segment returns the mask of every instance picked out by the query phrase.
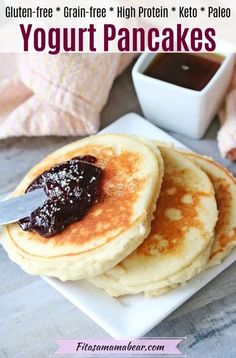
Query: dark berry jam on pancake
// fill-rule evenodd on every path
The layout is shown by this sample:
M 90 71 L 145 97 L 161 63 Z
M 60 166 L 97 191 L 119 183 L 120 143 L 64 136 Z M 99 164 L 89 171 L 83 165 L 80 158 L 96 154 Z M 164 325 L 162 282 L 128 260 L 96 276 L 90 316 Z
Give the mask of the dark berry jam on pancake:
M 44 172 L 33 181 L 25 192 L 33 191 L 39 188 L 44 188 L 47 198 L 42 206 L 34 211 L 30 216 L 20 220 L 19 224 L 24 231 L 33 231 L 45 237 L 50 237 L 62 231 L 68 225 L 83 218 L 93 204 L 97 202 L 99 198 L 99 184 L 102 172 L 102 169 L 93 164 L 98 160 L 95 157 L 87 155 L 82 157 L 76 157 L 66 162 L 59 164 Z

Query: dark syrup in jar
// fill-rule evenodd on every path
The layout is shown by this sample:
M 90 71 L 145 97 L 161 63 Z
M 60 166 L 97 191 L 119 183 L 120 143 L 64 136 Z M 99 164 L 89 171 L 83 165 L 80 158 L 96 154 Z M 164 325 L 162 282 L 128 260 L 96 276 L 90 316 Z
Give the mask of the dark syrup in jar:
M 156 56 L 143 73 L 150 77 L 179 86 L 193 90 L 200 91 L 206 86 L 215 74 L 221 65 L 224 59 L 222 55 L 204 53 L 200 54 L 178 53 L 164 53 Z

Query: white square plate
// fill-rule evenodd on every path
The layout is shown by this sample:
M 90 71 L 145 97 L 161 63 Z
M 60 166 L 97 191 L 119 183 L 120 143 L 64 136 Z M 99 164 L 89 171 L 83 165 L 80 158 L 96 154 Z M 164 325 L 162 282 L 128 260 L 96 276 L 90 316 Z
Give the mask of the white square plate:
M 134 338 L 142 336 L 165 318 L 194 294 L 224 270 L 236 260 L 236 251 L 234 251 L 219 265 L 199 274 L 192 279 L 185 285 L 177 288 L 162 296 L 153 298 L 146 298 L 142 295 L 130 295 L 119 298 L 113 298 L 109 296 L 101 290 L 84 281 L 68 282 L 62 282 L 57 279 L 43 277 L 46 281 L 98 324 L 113 337 L 130 337 Z M 100 132 L 101 133 L 111 133 L 134 134 L 152 139 L 171 142 L 178 147 L 187 148 L 167 134 L 136 114 L 130 113 L 117 121 Z

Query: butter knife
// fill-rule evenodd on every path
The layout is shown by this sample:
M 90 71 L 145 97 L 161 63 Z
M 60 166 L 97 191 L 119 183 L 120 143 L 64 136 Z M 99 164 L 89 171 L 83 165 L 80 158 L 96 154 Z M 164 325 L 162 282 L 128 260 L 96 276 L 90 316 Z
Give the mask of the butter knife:
M 41 188 L 17 197 L 8 199 L 0 202 L 0 225 L 4 225 L 12 223 L 24 218 L 30 215 L 33 211 L 42 206 L 47 197 L 43 189 Z

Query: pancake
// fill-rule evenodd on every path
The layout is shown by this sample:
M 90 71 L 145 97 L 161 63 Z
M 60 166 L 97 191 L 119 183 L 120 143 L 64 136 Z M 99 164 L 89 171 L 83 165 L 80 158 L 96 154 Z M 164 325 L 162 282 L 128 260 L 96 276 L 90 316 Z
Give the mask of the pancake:
M 164 294 L 168 292 L 172 289 L 177 287 L 181 284 L 186 284 L 188 280 L 189 280 L 194 276 L 199 273 L 207 266 L 212 247 L 212 242 L 213 244 L 214 237 L 213 237 L 208 246 L 197 258 L 193 260 L 189 266 L 170 276 L 161 283 L 162 287 L 162 288 L 151 290 L 151 286 L 150 285 L 150 290 L 146 294 L 147 297 L 156 296 Z
M 77 156 L 92 155 L 97 158 L 97 165 L 104 169 L 101 182 L 102 200 L 92 206 L 89 211 L 81 220 L 70 225 L 61 232 L 49 238 L 45 238 L 34 232 L 23 231 L 18 224 L 13 224 L 6 227 L 6 234 L 2 242 L 11 259 L 17 263 L 27 272 L 31 274 L 43 275 L 56 277 L 62 280 L 74 280 L 96 276 L 116 265 L 141 244 L 150 231 L 150 224 L 160 188 L 162 174 L 158 164 L 162 161 L 159 150 L 150 142 L 148 146 L 133 138 L 120 135 L 98 135 L 75 142 L 62 148 L 45 158 L 29 172 L 12 195 L 17 196 L 24 193 L 29 184 L 39 175 L 53 166 Z
M 159 147 L 164 161 L 164 176 L 160 194 L 158 201 L 150 234 L 139 247 L 114 268 L 90 280 L 95 285 L 103 289 L 112 296 L 117 296 L 144 292 L 146 296 L 156 294 L 162 289 L 167 290 L 169 285 L 175 285 L 189 279 L 204 268 L 208 260 L 214 235 L 214 229 L 217 219 L 217 207 L 213 187 L 207 175 L 183 155 L 170 148 Z
M 190 159 L 206 173 L 212 182 L 215 192 L 217 205 L 219 213 L 215 231 L 215 237 L 209 262 L 209 267 L 220 263 L 232 250 L 236 244 L 236 180 L 229 171 L 208 157 L 201 156 L 194 153 L 184 153 Z
M 190 279 L 194 276 L 199 273 L 207 266 L 212 246 L 213 237 L 207 248 L 196 258 L 192 261 L 190 265 L 183 269 L 167 277 L 161 281 L 156 284 L 156 282 L 148 284 L 143 291 L 146 297 L 159 296 L 167 293 L 181 284 L 184 284 Z M 106 292 L 112 296 L 117 297 L 123 295 L 124 290 L 117 285 L 115 287 L 111 280 L 108 281 L 104 274 L 90 281 L 98 287 L 106 290 Z M 133 288 L 127 287 L 126 294 L 136 294 L 140 293 L 140 287 L 131 287 Z

